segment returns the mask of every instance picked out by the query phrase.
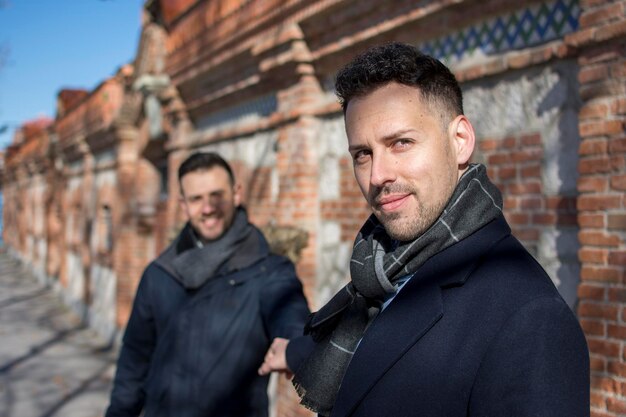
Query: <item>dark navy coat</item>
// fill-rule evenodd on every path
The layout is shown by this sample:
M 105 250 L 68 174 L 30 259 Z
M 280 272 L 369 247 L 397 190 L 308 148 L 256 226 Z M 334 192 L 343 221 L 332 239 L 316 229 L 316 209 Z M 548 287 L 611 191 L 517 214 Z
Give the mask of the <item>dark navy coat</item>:
M 368 328 L 345 374 L 331 417 L 409 417 L 589 417 L 589 357 L 585 338 L 576 318 L 542 268 L 512 235 L 504 219 L 500 217 L 469 237 L 436 255 L 426 262 Z
M 292 263 L 284 257 L 269 255 L 253 265 L 210 281 L 196 291 L 188 291 L 167 272 L 154 262 L 147 268 L 141 280 L 125 335 L 107 417 L 137 416 L 144 408 L 146 417 L 166 416 L 179 417 L 252 417 L 268 415 L 267 377 L 258 376 L 257 371 L 273 338 L 300 335 L 309 311 Z

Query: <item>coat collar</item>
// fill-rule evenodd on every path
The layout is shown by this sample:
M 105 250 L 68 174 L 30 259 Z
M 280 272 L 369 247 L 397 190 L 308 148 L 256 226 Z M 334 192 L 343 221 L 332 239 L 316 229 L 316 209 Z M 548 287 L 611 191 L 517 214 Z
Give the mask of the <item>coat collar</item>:
M 462 241 L 442 251 L 424 263 L 391 303 L 372 323 L 366 332 L 344 376 L 331 417 L 349 416 L 360 402 L 387 370 L 432 328 L 443 315 L 442 289 L 454 286 L 463 286 L 482 257 L 498 242 L 510 234 L 510 229 L 504 218 L 500 216 Z M 384 354 L 380 349 L 384 340 Z

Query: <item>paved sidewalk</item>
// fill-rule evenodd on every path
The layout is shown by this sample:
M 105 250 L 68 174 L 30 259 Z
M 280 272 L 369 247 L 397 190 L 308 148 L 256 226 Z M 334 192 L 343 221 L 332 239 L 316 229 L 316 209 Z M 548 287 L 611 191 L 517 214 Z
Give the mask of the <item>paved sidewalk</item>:
M 40 284 L 32 275 L 27 273 L 7 254 L 0 250 L 0 417 L 101 417 L 107 404 L 111 381 L 114 370 L 115 352 L 93 331 L 81 324 L 77 316 L 64 306 L 57 295 L 50 289 Z

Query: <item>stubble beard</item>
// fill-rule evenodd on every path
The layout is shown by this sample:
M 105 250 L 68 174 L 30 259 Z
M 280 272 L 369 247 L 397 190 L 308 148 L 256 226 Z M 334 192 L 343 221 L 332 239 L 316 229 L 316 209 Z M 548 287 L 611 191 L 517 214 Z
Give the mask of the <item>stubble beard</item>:
M 443 203 L 436 207 L 424 205 L 416 195 L 414 195 L 418 206 L 414 212 L 408 213 L 386 213 L 376 212 L 376 216 L 383 225 L 388 235 L 393 239 L 404 242 L 414 240 L 425 232 L 436 220 L 439 216 L 443 208 Z
M 447 198 L 437 202 L 433 205 L 425 204 L 424 199 L 420 197 L 419 191 L 408 185 L 387 188 L 376 194 L 376 196 L 383 195 L 395 192 L 402 193 L 410 193 L 409 198 L 413 198 L 417 207 L 412 211 L 408 213 L 397 212 L 389 213 L 385 213 L 376 209 L 377 205 L 374 205 L 374 214 L 384 227 L 388 235 L 392 238 L 398 241 L 405 242 L 414 240 L 426 232 L 430 227 L 440 216 L 447 203 Z

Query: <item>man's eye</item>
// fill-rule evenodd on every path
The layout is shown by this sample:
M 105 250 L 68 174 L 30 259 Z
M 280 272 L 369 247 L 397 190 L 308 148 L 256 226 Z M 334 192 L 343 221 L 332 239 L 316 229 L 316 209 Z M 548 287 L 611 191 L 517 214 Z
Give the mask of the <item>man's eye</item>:
M 395 141 L 394 141 L 392 145 L 395 148 L 400 150 L 405 148 L 411 145 L 412 141 L 408 139 L 399 139 Z
M 363 163 L 367 161 L 369 159 L 370 153 L 368 150 L 361 150 L 354 153 L 353 158 L 354 163 Z

